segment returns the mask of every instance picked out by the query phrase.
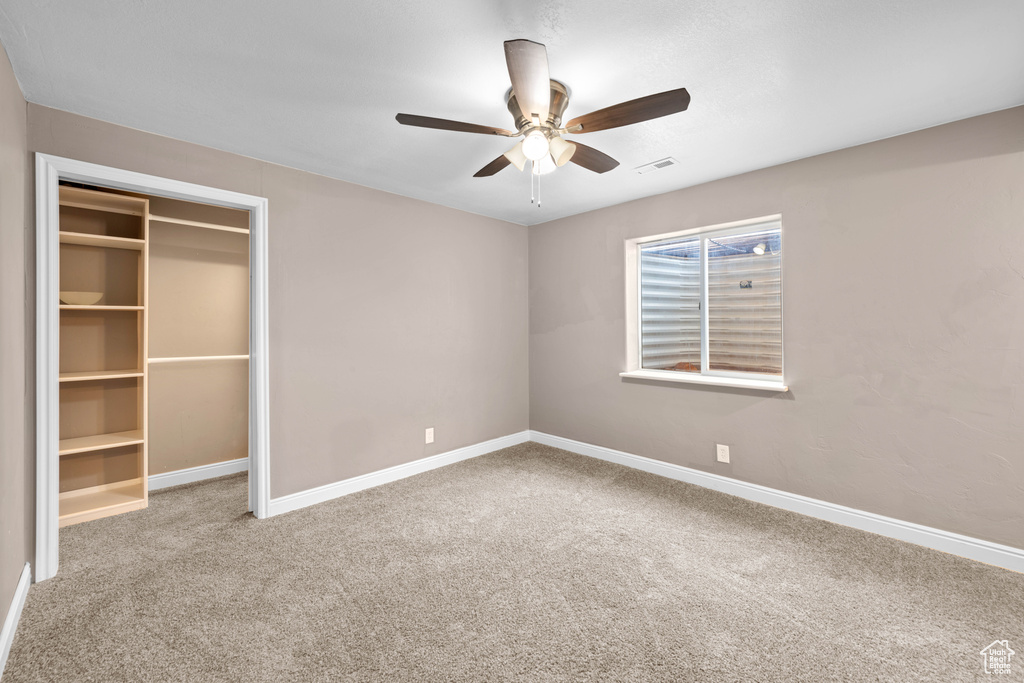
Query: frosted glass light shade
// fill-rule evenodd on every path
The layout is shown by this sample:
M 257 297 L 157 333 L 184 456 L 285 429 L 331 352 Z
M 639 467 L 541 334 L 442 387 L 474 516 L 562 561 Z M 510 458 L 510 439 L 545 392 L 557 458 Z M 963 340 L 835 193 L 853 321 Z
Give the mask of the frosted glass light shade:
M 561 138 L 556 136 L 550 140 L 550 151 L 555 164 L 560 167 L 569 162 L 576 149 L 576 145 L 566 141 Z
M 534 161 L 539 160 L 549 152 L 549 145 L 548 140 L 544 134 L 539 131 L 533 131 L 525 137 L 522 143 L 522 150 L 527 159 Z
M 523 142 L 521 141 L 511 149 L 507 151 L 504 155 L 507 159 L 521 171 L 524 170 L 527 159 L 522 150 Z
M 538 160 L 533 162 L 532 171 L 535 175 L 545 175 L 553 172 L 557 167 L 550 153 Z

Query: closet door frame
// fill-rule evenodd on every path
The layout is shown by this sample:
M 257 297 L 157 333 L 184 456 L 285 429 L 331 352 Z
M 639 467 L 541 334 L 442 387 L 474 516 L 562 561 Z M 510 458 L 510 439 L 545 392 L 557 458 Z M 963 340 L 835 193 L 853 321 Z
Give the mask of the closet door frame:
M 249 309 L 249 508 L 259 519 L 270 517 L 269 416 L 268 200 L 264 198 L 45 154 L 36 153 L 36 523 L 35 582 L 54 577 L 58 567 L 59 486 L 58 465 L 59 316 L 58 301 L 59 208 L 58 204 L 59 182 L 64 180 L 249 211 L 250 290 Z

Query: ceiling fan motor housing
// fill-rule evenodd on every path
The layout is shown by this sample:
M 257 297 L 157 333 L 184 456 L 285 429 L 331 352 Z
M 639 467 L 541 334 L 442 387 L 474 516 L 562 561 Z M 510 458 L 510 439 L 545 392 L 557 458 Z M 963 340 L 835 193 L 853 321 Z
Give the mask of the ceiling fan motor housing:
M 571 94 L 567 86 L 559 81 L 550 78 L 550 102 L 548 121 L 542 122 L 542 127 L 547 127 L 555 129 L 560 128 L 562 116 L 568 104 Z M 516 128 L 521 132 L 528 128 L 534 127 L 534 123 L 528 119 L 522 112 L 511 88 L 504 94 L 507 106 L 515 121 Z

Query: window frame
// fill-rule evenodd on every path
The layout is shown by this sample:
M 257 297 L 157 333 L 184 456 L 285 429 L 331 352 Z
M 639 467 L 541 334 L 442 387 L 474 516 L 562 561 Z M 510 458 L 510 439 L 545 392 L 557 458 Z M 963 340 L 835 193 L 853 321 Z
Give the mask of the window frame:
M 782 376 L 709 369 L 708 306 L 708 256 L 705 242 L 706 238 L 725 237 L 751 232 L 759 228 L 768 229 L 778 228 L 782 232 L 782 214 L 776 214 L 755 218 L 629 239 L 625 241 L 626 298 L 626 369 L 619 373 L 622 378 L 638 379 L 784 392 L 789 390 L 785 383 L 784 302 L 784 251 L 780 258 L 780 309 L 782 340 Z M 648 369 L 642 368 L 642 321 L 640 256 L 642 248 L 664 242 L 671 242 L 698 236 L 700 243 L 701 373 Z

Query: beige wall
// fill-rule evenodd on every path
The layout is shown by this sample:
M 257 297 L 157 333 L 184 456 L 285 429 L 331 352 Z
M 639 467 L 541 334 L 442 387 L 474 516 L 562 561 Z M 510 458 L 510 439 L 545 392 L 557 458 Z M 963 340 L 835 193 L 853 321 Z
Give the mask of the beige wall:
M 249 235 L 152 221 L 149 228 L 149 358 L 248 354 Z M 248 451 L 248 410 L 249 364 L 246 360 L 236 359 L 149 365 L 148 374 L 148 466 L 151 475 L 247 457 Z M 202 205 L 193 205 L 190 212 L 161 210 L 157 199 L 151 207 L 152 213 L 215 223 L 218 216 L 206 214 Z M 248 225 L 248 212 L 239 217 Z
M 527 228 L 39 106 L 29 104 L 29 151 L 47 153 L 267 197 L 270 221 L 271 484 L 273 498 L 528 429 Z M 425 427 L 436 428 L 436 443 L 423 445 Z
M 148 462 L 150 475 L 159 474 L 248 457 L 248 362 L 237 360 L 230 360 L 159 364 L 149 365 L 149 386 Z
M 34 545 L 33 531 L 34 509 L 34 467 L 30 467 L 34 437 L 28 426 L 34 414 L 28 404 L 30 400 L 29 385 L 35 375 L 29 373 L 25 330 L 32 324 L 25 294 L 28 258 L 26 234 L 30 221 L 29 200 L 29 159 L 26 146 L 26 105 L 4 50 L 0 46 L 0 623 L 5 618 L 25 562 L 29 561 Z
M 530 229 L 531 428 L 901 519 L 1024 548 L 1024 106 L 544 224 Z M 624 239 L 778 213 L 783 214 L 786 377 L 792 392 L 782 395 L 622 380 L 616 374 L 624 368 Z M 715 463 L 715 443 L 731 445 L 732 465 Z

